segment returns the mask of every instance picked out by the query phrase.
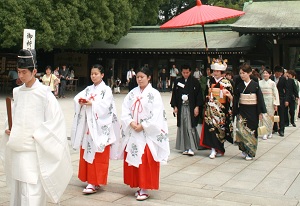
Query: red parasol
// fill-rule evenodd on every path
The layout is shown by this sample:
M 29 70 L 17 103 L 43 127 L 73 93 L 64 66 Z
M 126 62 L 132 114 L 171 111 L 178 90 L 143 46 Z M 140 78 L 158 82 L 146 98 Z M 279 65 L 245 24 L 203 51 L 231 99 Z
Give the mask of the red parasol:
M 201 1 L 200 0 L 196 0 L 197 5 L 190 9 L 184 12 L 170 20 L 161 26 L 160 27 L 161 29 L 170 28 L 176 28 L 195 25 L 202 25 L 203 33 L 205 42 L 206 50 L 207 52 L 208 48 L 207 43 L 204 26 L 205 23 L 213 22 L 239 16 L 246 14 L 245 13 L 241 11 L 215 6 L 206 5 L 202 5 Z

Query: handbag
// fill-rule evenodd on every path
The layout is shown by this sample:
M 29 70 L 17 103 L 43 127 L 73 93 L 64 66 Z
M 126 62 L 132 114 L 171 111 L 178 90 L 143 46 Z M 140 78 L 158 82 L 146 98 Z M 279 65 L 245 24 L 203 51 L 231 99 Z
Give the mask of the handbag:
M 278 114 L 277 115 L 277 110 L 272 118 L 272 121 L 275 122 L 279 122 L 280 120 L 280 118 Z
M 260 125 L 257 130 L 259 136 L 262 136 L 268 134 L 268 131 L 266 126 L 262 125 L 263 124 L 261 120 L 260 123 Z

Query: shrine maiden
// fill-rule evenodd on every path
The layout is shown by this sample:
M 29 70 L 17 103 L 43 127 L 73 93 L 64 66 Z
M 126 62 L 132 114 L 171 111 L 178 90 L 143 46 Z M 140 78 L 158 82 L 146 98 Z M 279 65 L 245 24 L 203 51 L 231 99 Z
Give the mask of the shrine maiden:
M 136 87 L 127 94 L 122 105 L 122 114 L 121 119 L 122 127 L 121 150 L 121 157 L 125 149 L 124 164 L 124 183 L 132 187 L 137 187 L 141 188 L 135 194 L 137 200 L 146 200 L 149 196 L 148 189 L 158 190 L 159 186 L 159 181 L 160 163 L 166 162 L 170 153 L 167 120 L 163 102 L 159 92 L 151 86 L 150 81 L 151 77 L 149 68 L 142 68 L 137 74 L 137 79 L 138 87 Z
M 108 175 L 109 159 L 116 159 L 117 153 L 117 148 L 111 148 L 111 145 L 119 139 L 120 130 L 117 118 L 115 104 L 112 93 L 111 88 L 105 84 L 103 80 L 104 74 L 104 69 L 101 65 L 97 64 L 92 67 L 90 76 L 93 83 L 93 85 L 87 87 L 74 97 L 75 109 L 75 113 L 71 135 L 72 145 L 74 149 L 80 149 L 80 155 L 78 177 L 81 181 L 86 182 L 87 186 L 83 189 L 83 193 L 88 194 L 95 193 L 100 187 L 100 185 L 106 185 Z

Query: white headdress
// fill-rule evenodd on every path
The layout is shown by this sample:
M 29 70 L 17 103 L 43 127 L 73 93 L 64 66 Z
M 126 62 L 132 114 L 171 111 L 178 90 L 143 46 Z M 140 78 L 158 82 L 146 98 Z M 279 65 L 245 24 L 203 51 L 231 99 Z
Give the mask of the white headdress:
M 226 61 L 227 63 L 227 59 L 224 60 L 220 59 L 216 59 L 214 58 L 211 65 L 211 69 L 213 70 L 226 71 L 227 66 Z

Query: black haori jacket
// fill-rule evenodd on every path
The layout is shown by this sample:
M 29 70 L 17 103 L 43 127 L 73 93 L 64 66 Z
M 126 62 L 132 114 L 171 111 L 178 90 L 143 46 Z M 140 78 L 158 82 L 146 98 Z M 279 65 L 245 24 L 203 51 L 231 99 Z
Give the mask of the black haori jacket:
M 187 94 L 188 96 L 190 110 L 192 127 L 196 127 L 198 122 L 198 116 L 194 118 L 194 108 L 197 106 L 201 107 L 204 103 L 200 84 L 198 80 L 192 76 L 189 76 L 186 83 L 185 81 L 186 80 L 182 77 L 178 79 L 175 81 L 172 93 L 171 101 L 170 103 L 173 108 L 176 106 L 178 108 L 177 121 L 177 126 L 180 127 L 181 108 L 183 100 L 182 99 L 182 95 Z M 179 82 L 184 85 L 185 85 L 184 88 L 180 87 L 178 84 Z M 201 109 L 202 108 L 199 108 L 199 113 Z

